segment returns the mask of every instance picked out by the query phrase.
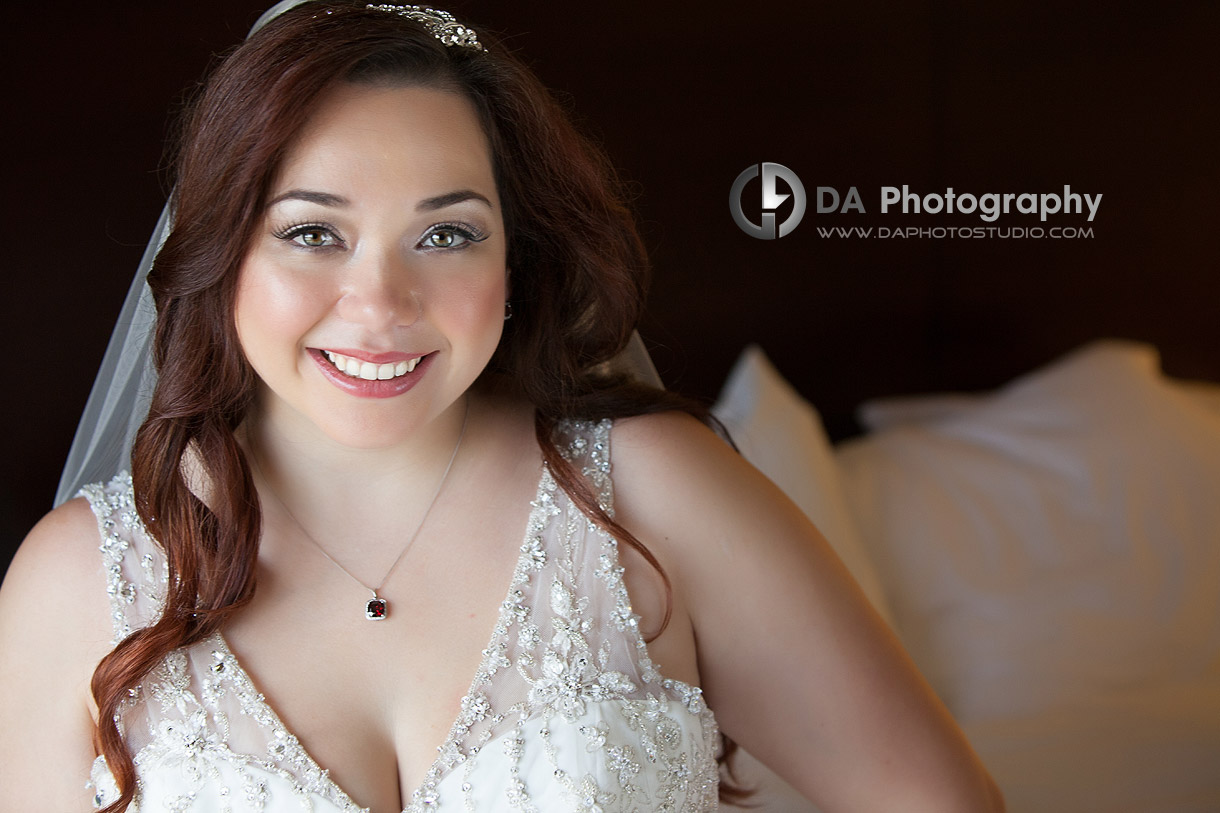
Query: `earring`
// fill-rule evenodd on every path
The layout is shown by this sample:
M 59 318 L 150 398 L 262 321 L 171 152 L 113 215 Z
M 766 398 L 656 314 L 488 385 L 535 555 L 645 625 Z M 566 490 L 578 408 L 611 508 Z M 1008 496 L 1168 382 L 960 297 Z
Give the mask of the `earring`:
M 513 314 L 512 305 L 511 301 L 505 301 L 505 311 L 504 320 L 506 321 L 512 318 Z

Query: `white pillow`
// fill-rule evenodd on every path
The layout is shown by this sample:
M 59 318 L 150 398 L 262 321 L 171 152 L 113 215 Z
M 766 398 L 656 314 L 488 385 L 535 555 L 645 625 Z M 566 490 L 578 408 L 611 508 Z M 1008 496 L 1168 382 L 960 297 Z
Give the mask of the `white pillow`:
M 867 555 L 841 489 L 837 463 L 817 411 L 789 385 L 757 345 L 748 346 L 742 353 L 729 375 L 712 412 L 724 423 L 743 456 L 777 485 L 815 524 L 831 544 L 881 615 L 892 625 L 892 616 L 875 570 Z
M 930 420 L 905 422 L 842 446 L 838 455 L 844 488 L 894 610 L 898 630 L 917 662 L 955 713 L 965 718 L 1017 713 L 1075 700 L 1106 689 L 1185 681 L 1220 672 L 1220 419 L 1159 374 L 1155 349 L 1125 341 L 1093 344 L 970 405 L 959 401 Z
M 950 418 L 984 402 L 986 394 L 958 392 L 944 392 L 912 395 L 887 396 L 866 401 L 857 409 L 856 420 L 865 430 L 874 432 L 905 424 L 927 423 Z M 1166 379 L 1167 383 L 1207 410 L 1220 414 L 1220 384 L 1204 381 Z M 1136 351 L 1144 364 L 1149 360 L 1147 353 Z M 1155 362 L 1155 350 L 1148 348 L 1154 355 L 1150 358 Z
M 903 396 L 883 397 L 867 401 L 856 410 L 856 420 L 864 430 L 874 432 L 903 424 L 928 423 L 951 417 L 979 404 L 986 397 L 978 394 L 949 392 Z
M 1220 384 L 1203 381 L 1179 381 L 1175 384 L 1192 400 L 1204 408 L 1220 417 Z

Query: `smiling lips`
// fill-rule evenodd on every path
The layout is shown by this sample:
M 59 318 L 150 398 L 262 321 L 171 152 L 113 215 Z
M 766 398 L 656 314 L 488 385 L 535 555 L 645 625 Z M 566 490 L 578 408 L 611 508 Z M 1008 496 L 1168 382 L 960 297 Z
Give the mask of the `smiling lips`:
M 341 390 L 359 398 L 383 399 L 396 397 L 412 389 L 427 372 L 438 354 L 434 352 L 403 359 L 404 353 L 361 354 L 362 358 L 353 354 L 358 351 L 325 350 L 318 348 L 310 348 L 308 353 L 324 377 Z
M 351 377 L 370 381 L 375 380 L 390 380 L 404 375 L 413 371 L 422 357 L 418 357 L 402 361 L 380 364 L 364 361 L 327 350 L 322 351 L 336 369 Z

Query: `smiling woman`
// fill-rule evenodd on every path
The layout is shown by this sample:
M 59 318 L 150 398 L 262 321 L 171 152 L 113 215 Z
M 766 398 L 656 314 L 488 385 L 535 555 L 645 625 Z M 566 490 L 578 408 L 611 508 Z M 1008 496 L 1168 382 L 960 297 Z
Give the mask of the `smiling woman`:
M 328 91 L 314 107 L 312 118 L 295 140 L 272 184 L 272 200 L 242 266 L 234 308 L 237 331 L 245 356 L 261 381 L 259 409 L 268 421 L 301 442 L 333 441 L 356 449 L 408 444 L 443 416 L 462 413 L 462 396 L 486 367 L 501 338 L 507 293 L 506 238 L 489 146 L 473 105 L 460 94 L 423 87 L 346 83 Z
M 0 650 L 22 654 L 0 666 L 0 762 L 11 775 L 4 800 L 19 809 L 314 811 L 402 810 L 707 811 L 743 792 L 720 773 L 737 739 L 825 809 L 982 811 L 1002 806 L 984 768 L 821 535 L 785 497 L 708 428 L 702 407 L 636 380 L 616 362 L 640 316 L 648 261 L 607 159 L 578 134 L 536 79 L 497 43 L 437 10 L 345 2 L 304 2 L 276 17 L 222 62 L 187 115 L 176 170 L 172 227 L 147 278 L 155 306 L 156 389 L 130 455 L 131 473 L 88 485 L 30 532 L 0 592 Z M 79 597 L 51 613 L 32 611 L 59 594 Z

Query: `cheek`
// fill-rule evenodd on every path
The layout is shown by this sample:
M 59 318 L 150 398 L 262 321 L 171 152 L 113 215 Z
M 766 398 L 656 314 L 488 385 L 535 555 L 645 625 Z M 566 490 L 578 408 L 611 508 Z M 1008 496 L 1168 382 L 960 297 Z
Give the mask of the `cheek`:
M 475 324 L 484 326 L 487 337 L 488 345 L 485 349 L 489 355 L 499 342 L 503 331 L 507 294 L 507 287 L 501 278 L 477 299 L 473 307 L 472 319 Z
M 505 311 L 505 303 L 507 296 L 506 287 L 501 281 L 491 285 L 474 298 L 471 309 L 472 313 L 472 319 L 478 323 L 496 326 L 503 322 L 503 318 Z
M 319 306 L 318 293 L 298 284 L 293 284 L 282 275 L 252 262 L 242 268 L 237 291 L 234 312 L 237 335 L 248 360 L 263 375 L 260 364 L 271 358 L 295 355 L 300 341 L 309 327 L 315 322 Z
M 507 289 L 502 276 L 455 288 L 438 294 L 444 301 L 438 300 L 434 313 L 439 317 L 442 313 L 446 315 L 446 331 L 454 335 L 474 338 L 479 345 L 490 342 L 494 348 L 503 327 Z

